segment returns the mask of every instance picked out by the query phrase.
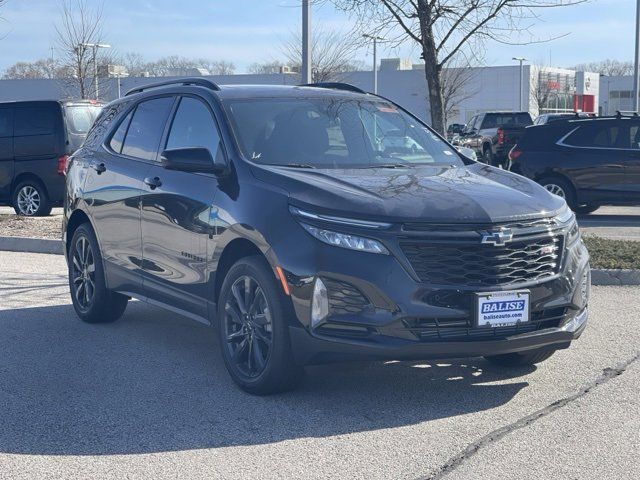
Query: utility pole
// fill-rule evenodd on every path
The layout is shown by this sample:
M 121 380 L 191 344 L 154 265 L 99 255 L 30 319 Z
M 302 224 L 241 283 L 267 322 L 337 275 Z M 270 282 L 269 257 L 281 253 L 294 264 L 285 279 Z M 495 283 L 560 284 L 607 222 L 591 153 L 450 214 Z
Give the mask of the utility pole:
M 374 89 L 373 93 L 376 94 L 378 93 L 378 80 L 377 57 L 377 41 L 384 41 L 385 38 L 373 35 L 367 34 L 363 34 L 363 37 L 373 40 L 373 79 Z
M 524 89 L 523 80 L 523 62 L 528 60 L 526 58 L 520 57 L 513 57 L 512 59 L 516 61 L 519 61 L 520 65 L 520 84 L 519 107 L 519 111 L 524 111 L 523 104 Z
M 92 48 L 93 53 L 94 73 L 94 79 L 95 99 L 98 100 L 99 94 L 98 69 L 97 60 L 97 48 L 111 48 L 111 46 L 106 44 L 84 43 L 79 46 L 85 47 Z
M 311 53 L 311 13 L 310 0 L 302 0 L 302 69 L 301 73 L 302 79 L 302 84 L 308 84 L 312 83 L 312 75 L 311 68 L 312 70 Z
M 634 92 L 633 108 L 635 112 L 640 111 L 640 41 L 640 0 L 638 0 L 636 8 L 636 25 L 635 48 L 634 82 L 633 92 Z

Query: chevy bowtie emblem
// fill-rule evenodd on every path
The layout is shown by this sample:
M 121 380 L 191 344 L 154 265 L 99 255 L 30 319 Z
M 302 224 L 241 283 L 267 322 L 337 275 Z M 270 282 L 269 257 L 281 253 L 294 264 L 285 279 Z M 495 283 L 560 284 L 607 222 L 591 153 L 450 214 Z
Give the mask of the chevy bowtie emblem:
M 508 242 L 510 242 L 513 238 L 513 232 L 509 229 L 502 229 L 497 231 L 485 232 L 482 235 L 481 244 L 491 244 L 497 246 L 504 246 Z

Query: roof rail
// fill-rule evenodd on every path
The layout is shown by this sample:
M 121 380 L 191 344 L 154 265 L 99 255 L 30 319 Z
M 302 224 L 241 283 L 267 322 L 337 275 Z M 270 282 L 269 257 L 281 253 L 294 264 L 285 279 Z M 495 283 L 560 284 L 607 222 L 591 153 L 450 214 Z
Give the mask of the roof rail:
M 212 81 L 204 78 L 192 77 L 184 78 L 149 84 L 131 89 L 124 95 L 127 96 L 133 94 L 142 92 L 146 90 L 156 88 L 173 85 L 190 85 L 201 86 L 215 91 L 219 91 L 220 87 Z
M 358 93 L 366 94 L 369 93 L 351 84 L 338 82 L 317 82 L 319 83 L 314 83 L 299 85 L 302 86 L 320 88 L 341 90 L 354 92 Z
M 617 118 L 626 117 L 638 117 L 638 112 L 632 111 L 625 111 L 617 110 L 615 115 Z

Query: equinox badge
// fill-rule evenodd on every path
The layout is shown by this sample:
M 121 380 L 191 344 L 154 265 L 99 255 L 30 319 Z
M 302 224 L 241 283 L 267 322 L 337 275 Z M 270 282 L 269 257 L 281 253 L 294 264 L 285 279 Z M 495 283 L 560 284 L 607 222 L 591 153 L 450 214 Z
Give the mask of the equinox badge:
M 504 246 L 508 242 L 510 242 L 513 238 L 513 232 L 509 229 L 502 229 L 497 231 L 485 232 L 482 235 L 481 244 L 491 244 L 497 246 Z

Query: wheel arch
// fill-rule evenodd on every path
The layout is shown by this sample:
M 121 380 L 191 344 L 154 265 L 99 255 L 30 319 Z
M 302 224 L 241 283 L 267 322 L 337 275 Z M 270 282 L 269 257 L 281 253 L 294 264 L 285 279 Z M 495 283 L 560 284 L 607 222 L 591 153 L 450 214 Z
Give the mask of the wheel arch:
M 45 182 L 41 179 L 38 175 L 31 172 L 24 172 L 17 175 L 14 179 L 12 183 L 11 192 L 11 197 L 13 200 L 17 186 L 21 183 L 25 181 L 35 181 L 43 188 L 46 195 L 49 196 L 49 192 Z
M 88 215 L 84 211 L 80 209 L 76 209 L 72 214 L 69 219 L 66 226 L 66 234 L 65 251 L 68 255 L 71 242 L 73 236 L 78 227 L 84 223 L 88 223 L 91 227 L 95 234 L 95 228 L 94 228 Z

